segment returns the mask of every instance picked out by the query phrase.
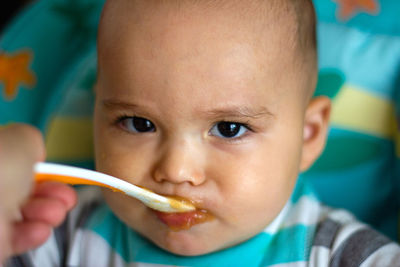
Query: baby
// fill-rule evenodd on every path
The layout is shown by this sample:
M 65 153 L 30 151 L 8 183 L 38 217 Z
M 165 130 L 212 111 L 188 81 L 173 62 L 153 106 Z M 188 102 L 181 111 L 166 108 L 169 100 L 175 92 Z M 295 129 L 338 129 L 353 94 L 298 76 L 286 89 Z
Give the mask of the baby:
M 83 190 L 79 205 L 45 245 L 22 258 L 42 266 L 138 266 L 153 264 L 196 266 L 400 266 L 400 247 L 354 219 L 349 213 L 323 207 L 314 197 L 306 182 L 298 174 L 311 166 L 324 148 L 330 109 L 329 99 L 324 97 L 312 98 L 317 78 L 317 65 L 314 11 L 310 0 L 113 0 L 107 2 L 101 19 L 98 41 L 98 76 L 94 122 L 96 165 L 98 170 L 164 195 L 179 197 L 191 201 L 197 208 L 195 212 L 167 214 L 151 210 L 138 201 L 122 194 L 104 190 L 105 205 L 95 192 Z

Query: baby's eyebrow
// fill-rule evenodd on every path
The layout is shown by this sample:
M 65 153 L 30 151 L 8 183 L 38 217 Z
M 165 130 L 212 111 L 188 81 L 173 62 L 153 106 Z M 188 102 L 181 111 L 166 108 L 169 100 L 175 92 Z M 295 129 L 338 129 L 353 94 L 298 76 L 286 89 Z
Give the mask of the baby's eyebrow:
M 216 109 L 206 111 L 202 112 L 207 116 L 212 117 L 216 117 L 220 118 L 227 117 L 243 117 L 256 119 L 267 116 L 275 117 L 276 116 L 265 107 L 260 107 L 256 108 L 246 107 L 240 106 L 242 107 L 232 107 Z M 128 109 L 136 109 L 138 106 L 135 104 L 119 100 L 107 99 L 102 102 L 105 107 L 109 109 L 121 109 L 119 108 Z
M 110 99 L 105 99 L 107 100 L 103 100 L 102 103 L 106 108 L 112 109 L 123 108 L 128 109 L 132 109 L 137 108 L 137 104 L 136 106 L 135 104 L 123 101 Z
M 270 116 L 274 117 L 276 116 L 265 107 L 254 108 L 246 107 L 234 107 L 232 108 L 224 108 L 212 110 L 207 111 L 206 114 L 210 116 L 221 117 L 241 117 L 252 118 L 256 119 L 261 117 Z

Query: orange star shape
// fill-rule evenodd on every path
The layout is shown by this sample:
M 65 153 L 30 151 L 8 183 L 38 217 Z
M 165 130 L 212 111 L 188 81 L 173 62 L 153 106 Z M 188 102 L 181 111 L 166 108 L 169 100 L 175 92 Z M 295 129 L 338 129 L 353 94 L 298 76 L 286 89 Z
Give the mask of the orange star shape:
M 332 0 L 340 5 L 338 12 L 338 15 L 340 19 L 345 20 L 349 19 L 357 13 L 360 12 L 365 12 L 369 14 L 375 15 L 379 13 L 379 5 L 378 0 Z
M 15 98 L 17 94 L 18 88 L 20 85 L 24 85 L 31 89 L 36 83 L 36 78 L 33 72 L 29 68 L 30 64 L 32 60 L 32 54 L 28 51 L 21 51 L 14 54 L 8 54 L 0 52 L 0 83 L 3 83 L 4 87 L 4 94 L 6 99 L 11 100 Z

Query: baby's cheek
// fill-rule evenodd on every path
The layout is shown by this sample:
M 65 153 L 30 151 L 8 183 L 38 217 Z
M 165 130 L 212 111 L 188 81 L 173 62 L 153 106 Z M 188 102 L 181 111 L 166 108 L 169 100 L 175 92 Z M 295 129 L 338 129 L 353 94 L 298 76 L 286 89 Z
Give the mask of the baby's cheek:
M 243 232 L 247 233 L 249 235 L 254 235 L 261 231 L 271 223 L 278 215 L 285 205 L 289 197 L 286 192 L 281 192 L 272 190 L 268 191 L 261 191 L 260 194 L 257 194 L 257 190 L 253 190 L 254 194 L 248 194 L 237 206 L 237 208 L 235 212 L 236 220 L 235 222 L 237 226 L 241 228 Z

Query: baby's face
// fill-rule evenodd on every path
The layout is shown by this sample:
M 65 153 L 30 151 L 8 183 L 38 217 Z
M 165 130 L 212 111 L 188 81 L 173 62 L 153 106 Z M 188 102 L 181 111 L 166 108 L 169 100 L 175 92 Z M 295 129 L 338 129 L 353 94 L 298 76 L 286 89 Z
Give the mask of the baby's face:
M 291 195 L 298 174 L 303 140 L 304 101 L 290 65 L 290 52 L 282 51 L 274 40 L 261 46 L 257 35 L 227 16 L 209 17 L 203 15 L 187 17 L 166 16 L 162 10 L 155 10 L 152 15 L 137 23 L 129 22 L 129 16 L 114 17 L 115 26 L 110 25 L 101 38 L 99 58 L 100 70 L 96 96 L 95 125 L 96 166 L 99 170 L 161 194 L 179 196 L 193 201 L 197 207 L 212 215 L 214 219 L 183 229 L 171 229 L 166 222 L 161 221 L 155 212 L 134 199 L 106 190 L 104 194 L 113 211 L 127 224 L 166 250 L 183 255 L 199 255 L 234 245 L 251 237 L 264 229 L 279 213 Z M 175 215 L 171 220 L 186 220 L 191 214 Z

